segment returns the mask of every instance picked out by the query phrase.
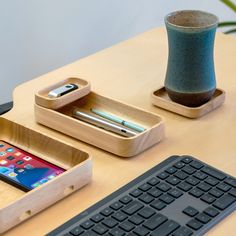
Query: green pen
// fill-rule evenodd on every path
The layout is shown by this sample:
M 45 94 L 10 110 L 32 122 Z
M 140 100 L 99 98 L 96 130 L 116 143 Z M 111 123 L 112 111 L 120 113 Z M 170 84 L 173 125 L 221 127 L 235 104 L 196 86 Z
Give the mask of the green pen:
M 91 112 L 92 112 L 99 116 L 114 122 L 120 124 L 124 125 L 125 127 L 129 128 L 138 132 L 143 132 L 146 130 L 142 127 L 140 127 L 140 126 L 130 122 L 124 120 L 120 118 L 113 115 L 111 115 L 105 112 L 101 111 L 97 109 L 93 109 L 92 107 Z

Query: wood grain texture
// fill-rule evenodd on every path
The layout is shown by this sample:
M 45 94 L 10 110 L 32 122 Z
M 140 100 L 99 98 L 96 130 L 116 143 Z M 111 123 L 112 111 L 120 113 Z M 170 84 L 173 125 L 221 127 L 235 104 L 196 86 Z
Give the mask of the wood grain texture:
M 89 82 L 85 80 L 79 78 L 75 78 L 71 77 L 71 78 L 64 79 L 61 81 L 51 85 L 36 92 L 35 97 L 35 103 L 39 105 L 47 108 L 56 110 L 82 97 L 83 97 L 89 93 L 91 89 L 91 86 Z M 50 91 L 62 86 L 70 83 L 75 84 L 79 86 L 79 88 L 63 96 L 56 98 L 51 98 L 47 96 Z
M 134 38 L 73 63 L 19 86 L 13 93 L 15 104 L 14 110 L 4 115 L 7 119 L 28 127 L 49 137 L 53 137 L 70 144 L 76 148 L 87 151 L 93 155 L 94 171 L 93 180 L 90 184 L 63 200 L 6 233 L 4 236 L 26 235 L 30 232 L 35 236 L 42 236 L 87 208 L 171 155 L 176 154 L 187 154 L 191 155 L 236 177 L 236 156 L 235 152 L 236 116 L 236 84 L 235 80 L 236 56 L 236 37 L 217 33 L 215 48 L 215 62 L 217 82 L 217 87 L 222 88 L 226 91 L 227 96 L 224 104 L 213 112 L 198 119 L 188 119 L 152 105 L 150 97 L 151 92 L 164 84 L 168 51 L 166 30 L 162 28 L 149 31 Z M 166 138 L 156 146 L 132 158 L 122 158 L 67 136 L 36 123 L 34 117 L 34 95 L 40 87 L 56 83 L 67 77 L 79 77 L 90 81 L 94 91 L 105 96 L 113 98 L 122 102 L 136 106 L 164 117 L 166 125 Z M 232 235 L 235 231 L 236 212 L 228 217 L 206 234 L 212 236 Z
M 159 116 L 114 100 L 92 92 L 87 96 L 67 105 L 60 109 L 55 111 L 50 109 L 47 109 L 37 105 L 35 105 L 35 117 L 37 122 L 80 140 L 120 156 L 125 157 L 130 157 L 138 154 L 161 141 L 164 136 L 164 120 Z M 129 138 L 124 137 L 89 124 L 72 117 L 73 111 L 76 107 L 89 113 L 91 108 L 96 108 L 105 111 L 118 117 L 120 117 L 133 123 L 138 124 L 146 129 L 145 131 Z
M 190 107 L 179 104 L 171 100 L 168 95 L 164 87 L 161 88 L 151 93 L 152 104 L 156 106 L 164 109 L 178 114 L 189 118 L 199 118 L 207 114 L 212 111 L 213 111 L 224 103 L 225 99 L 225 91 L 221 89 L 218 88 L 213 95 L 213 97 L 206 103 L 200 106 L 196 107 Z
M 10 185 L 0 181 L 0 234 L 34 215 L 44 209 L 65 197 L 86 184 L 91 180 L 92 171 L 91 158 L 88 153 L 78 150 L 71 146 L 31 130 L 25 127 L 2 118 L 0 118 L 0 129 L 1 127 L 0 139 L 9 143 L 48 161 L 61 167 L 67 170 L 66 172 L 38 188 L 37 188 L 26 193 Z

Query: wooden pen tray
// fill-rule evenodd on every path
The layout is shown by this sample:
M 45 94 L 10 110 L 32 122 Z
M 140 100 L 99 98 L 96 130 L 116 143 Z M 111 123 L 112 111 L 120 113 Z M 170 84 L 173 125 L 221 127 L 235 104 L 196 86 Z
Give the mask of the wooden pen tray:
M 176 103 L 170 99 L 164 87 L 161 88 L 152 92 L 151 96 L 152 104 L 159 107 L 177 114 L 190 118 L 194 119 L 195 118 L 199 118 L 214 110 L 223 104 L 225 100 L 225 91 L 221 89 L 217 88 L 214 93 L 212 98 L 209 101 L 202 105 L 197 107 L 190 107 Z
M 145 111 L 100 95 L 93 92 L 91 92 L 84 97 L 57 110 L 47 109 L 35 103 L 35 116 L 37 122 L 73 137 L 110 152 L 123 157 L 128 157 L 136 155 L 157 143 L 164 137 L 164 123 L 161 117 L 155 114 L 151 113 Z M 88 111 L 92 108 L 96 108 L 107 112 L 116 116 L 137 124 L 138 124 L 146 129 L 145 131 L 129 138 L 110 132 L 74 118 L 72 116 L 73 107 L 77 107 Z
M 26 193 L 4 182 L 0 181 L 0 234 L 20 223 L 65 197 L 86 184 L 91 180 L 92 172 L 92 163 L 91 158 L 88 153 L 84 152 L 64 143 L 52 138 L 48 137 L 0 117 L 0 139 L 9 143 L 21 149 L 63 168 L 67 170 L 67 171 L 50 181 Z

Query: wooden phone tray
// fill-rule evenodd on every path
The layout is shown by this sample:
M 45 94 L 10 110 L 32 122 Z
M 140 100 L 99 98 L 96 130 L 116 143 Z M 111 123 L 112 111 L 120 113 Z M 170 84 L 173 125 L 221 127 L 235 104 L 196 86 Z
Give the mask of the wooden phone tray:
M 40 106 L 36 99 L 35 110 L 35 116 L 37 122 L 49 127 L 80 140 L 120 156 L 124 157 L 128 157 L 136 155 L 157 143 L 164 137 L 164 124 L 163 120 L 160 116 L 114 100 L 103 96 L 93 92 L 90 92 L 89 94 L 57 110 L 50 109 Z M 105 111 L 134 123 L 138 124 L 146 129 L 145 131 L 133 137 L 127 138 L 119 135 L 86 123 L 72 117 L 72 112 L 75 107 L 88 111 L 92 108 L 96 108 Z
M 4 182 L 0 181 L 0 234 L 20 223 L 65 197 L 86 184 L 91 180 L 92 172 L 92 162 L 89 154 L 57 140 L 43 135 L 39 133 L 0 117 L 0 139 L 20 148 L 61 167 L 67 170 L 65 173 L 35 189 L 26 193 Z

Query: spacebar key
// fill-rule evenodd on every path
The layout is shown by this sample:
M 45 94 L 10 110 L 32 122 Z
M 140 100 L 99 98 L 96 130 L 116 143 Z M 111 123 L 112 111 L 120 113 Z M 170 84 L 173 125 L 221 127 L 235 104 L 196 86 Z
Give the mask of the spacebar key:
M 180 227 L 180 225 L 174 221 L 172 220 L 168 220 L 168 221 L 161 225 L 160 227 L 153 231 L 151 235 L 154 236 L 160 235 L 162 236 L 166 236 L 173 232 L 174 231 L 178 228 Z

